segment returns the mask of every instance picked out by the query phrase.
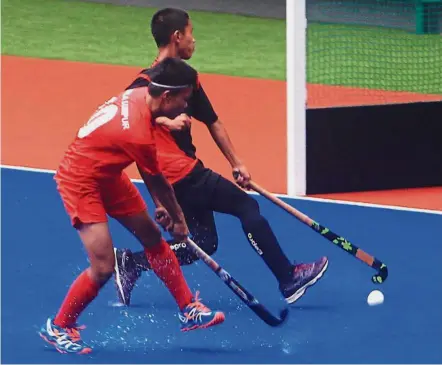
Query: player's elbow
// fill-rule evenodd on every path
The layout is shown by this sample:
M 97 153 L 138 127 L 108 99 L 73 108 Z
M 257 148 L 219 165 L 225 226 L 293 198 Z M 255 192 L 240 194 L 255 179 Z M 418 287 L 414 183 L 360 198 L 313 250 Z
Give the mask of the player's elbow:
M 221 120 L 220 119 L 216 119 L 216 121 L 212 123 L 208 124 L 208 127 L 210 131 L 218 131 L 224 128 L 224 126 Z

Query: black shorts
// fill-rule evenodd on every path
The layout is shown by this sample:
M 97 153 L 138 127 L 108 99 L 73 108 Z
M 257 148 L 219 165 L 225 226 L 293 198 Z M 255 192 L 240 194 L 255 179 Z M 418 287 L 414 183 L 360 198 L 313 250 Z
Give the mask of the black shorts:
M 197 164 L 189 174 L 179 181 L 172 185 L 173 187 L 179 204 L 183 207 L 201 210 L 201 209 L 210 210 L 210 202 L 220 179 L 224 179 L 222 176 L 208 168 L 207 169 L 199 159 Z
M 210 207 L 209 203 L 213 195 L 218 182 L 222 177 L 218 174 L 207 168 L 206 169 L 200 160 L 192 171 L 185 177 L 173 185 L 177 200 L 182 209 L 192 238 L 196 244 L 209 254 L 217 250 L 218 238 L 213 211 Z
M 217 235 L 214 218 L 214 212 L 219 212 L 235 216 L 241 218 L 243 212 L 248 209 L 259 209 L 255 199 L 250 196 L 237 185 L 219 174 L 204 166 L 202 162 L 198 160 L 198 163 L 192 171 L 184 178 L 173 185 L 177 199 L 183 211 L 190 231 L 196 243 L 203 240 L 216 241 Z

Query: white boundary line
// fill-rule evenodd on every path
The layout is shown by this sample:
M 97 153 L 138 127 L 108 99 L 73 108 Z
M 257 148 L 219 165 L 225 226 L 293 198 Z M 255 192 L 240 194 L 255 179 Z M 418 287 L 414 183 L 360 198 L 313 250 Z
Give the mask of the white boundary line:
M 321 203 L 329 203 L 334 204 L 356 206 L 383 209 L 414 212 L 432 214 L 438 215 L 442 215 L 442 211 L 425 209 L 403 207 L 397 206 L 378 204 L 350 201 L 338 200 L 322 198 L 306 197 L 292 197 L 285 194 L 274 194 L 280 198 L 294 200 L 300 200 L 311 201 Z M 9 165 L 0 164 L 0 169 L 16 170 L 21 171 L 34 172 L 41 173 L 54 174 L 55 170 L 35 168 Z M 144 182 L 140 179 L 132 179 L 130 180 L 136 183 L 141 183 Z M 259 195 L 255 192 L 247 192 L 253 195 Z

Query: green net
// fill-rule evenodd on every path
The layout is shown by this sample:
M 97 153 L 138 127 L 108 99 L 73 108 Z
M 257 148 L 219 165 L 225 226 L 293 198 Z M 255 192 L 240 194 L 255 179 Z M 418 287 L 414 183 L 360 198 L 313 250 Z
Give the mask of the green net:
M 336 89 L 347 90 L 349 95 L 360 94 L 370 104 L 369 97 L 374 96 L 372 103 L 389 102 L 389 95 L 400 92 L 405 101 L 408 93 L 422 94 L 421 100 L 426 100 L 426 94 L 431 94 L 428 98 L 437 98 L 442 92 L 442 0 L 307 0 L 307 80 L 309 84 L 309 99 L 310 103 L 326 106 L 332 89 L 319 87 L 323 85 L 334 85 Z M 414 100 L 419 99 L 419 95 L 414 95 Z

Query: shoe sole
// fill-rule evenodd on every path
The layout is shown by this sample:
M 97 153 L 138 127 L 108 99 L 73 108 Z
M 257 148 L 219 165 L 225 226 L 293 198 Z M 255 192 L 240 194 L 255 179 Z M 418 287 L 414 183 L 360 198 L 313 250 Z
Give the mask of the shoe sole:
M 122 300 L 122 304 L 127 305 L 129 305 L 128 304 L 124 295 L 123 286 L 121 282 L 121 276 L 118 265 L 117 254 L 117 248 L 114 248 L 114 254 L 115 262 L 114 266 L 115 278 L 116 285 L 119 292 L 121 296 Z
M 328 267 L 328 259 L 326 263 L 320 272 L 314 278 L 308 282 L 302 287 L 292 295 L 290 297 L 286 298 L 286 302 L 290 304 L 293 304 L 303 296 L 308 288 L 314 285 L 323 275 L 326 271 Z
M 202 329 L 209 328 L 209 327 L 223 323 L 225 319 L 225 315 L 223 313 L 219 313 L 219 311 L 211 321 L 203 325 L 195 325 L 191 327 L 187 327 L 183 329 L 181 329 L 181 332 L 186 332 L 197 329 Z

